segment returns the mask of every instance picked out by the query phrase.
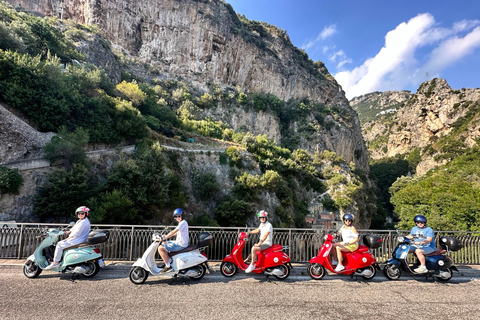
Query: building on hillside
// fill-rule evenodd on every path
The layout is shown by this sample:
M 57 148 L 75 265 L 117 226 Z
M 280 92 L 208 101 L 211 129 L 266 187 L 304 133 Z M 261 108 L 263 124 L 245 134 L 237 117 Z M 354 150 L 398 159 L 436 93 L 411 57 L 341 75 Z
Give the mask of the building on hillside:
M 335 214 L 332 212 L 325 212 L 323 204 L 315 199 L 308 204 L 307 208 L 309 212 L 305 218 L 305 222 L 313 228 L 318 229 L 323 229 L 328 230 L 333 229 L 337 229 L 338 223 L 336 220 Z

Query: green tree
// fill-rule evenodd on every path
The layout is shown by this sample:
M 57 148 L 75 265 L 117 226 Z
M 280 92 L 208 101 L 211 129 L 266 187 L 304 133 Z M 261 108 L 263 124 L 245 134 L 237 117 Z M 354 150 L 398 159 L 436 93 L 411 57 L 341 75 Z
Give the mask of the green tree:
M 232 197 L 225 197 L 222 201 L 214 210 L 214 214 L 216 220 L 220 226 L 242 226 L 246 225 L 247 218 L 254 212 L 252 205 L 248 202 L 231 198 Z
M 79 206 L 85 204 L 88 199 L 93 195 L 95 184 L 89 180 L 88 171 L 86 166 L 74 164 L 70 171 L 60 170 L 55 172 L 48 177 L 48 183 L 43 187 L 35 198 L 34 213 L 38 215 L 43 219 L 55 219 L 73 217 L 75 209 Z
M 53 163 L 62 162 L 69 170 L 74 164 L 87 165 L 87 158 L 85 148 L 88 144 L 89 138 L 88 132 L 82 128 L 78 128 L 73 132 L 68 132 L 66 127 L 62 126 L 57 136 L 52 137 L 50 142 L 46 143 L 44 150 L 46 159 Z
M 478 211 L 480 213 L 480 177 L 478 173 L 480 169 L 480 150 L 476 148 L 456 158 L 446 165 L 438 168 L 421 177 L 398 179 L 389 190 L 392 194 L 391 201 L 400 220 L 399 228 L 409 228 L 413 226 L 413 219 L 415 215 L 422 214 L 427 217 L 429 226 L 437 230 L 480 230 Z
M 18 169 L 10 169 L 4 166 L 0 166 L 0 192 L 5 194 L 9 193 L 14 194 L 19 194 L 19 190 L 23 184 L 23 177 L 19 174 Z
M 95 198 L 91 198 L 88 203 L 89 206 L 92 211 L 90 219 L 92 223 L 117 224 L 132 224 L 137 222 L 137 211 L 135 207 L 135 204 L 118 190 L 114 190 L 111 192 L 107 192 L 101 195 L 99 199 Z

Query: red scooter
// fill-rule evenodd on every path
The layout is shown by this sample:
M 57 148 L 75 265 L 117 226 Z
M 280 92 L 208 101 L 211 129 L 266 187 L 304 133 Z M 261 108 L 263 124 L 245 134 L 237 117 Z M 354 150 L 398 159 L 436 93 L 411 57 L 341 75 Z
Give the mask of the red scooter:
M 382 239 L 378 236 L 368 235 L 364 236 L 363 240 L 366 245 L 359 245 L 358 249 L 353 252 L 342 252 L 343 262 L 345 269 L 339 272 L 335 272 L 335 266 L 332 265 L 330 258 L 330 253 L 334 239 L 333 235 L 327 234 L 324 239 L 324 243 L 319 250 L 318 255 L 309 261 L 308 272 L 309 276 L 313 279 L 318 280 L 322 279 L 326 273 L 326 269 L 334 273 L 343 274 L 354 276 L 360 276 L 368 280 L 372 279 L 376 275 L 376 271 L 379 267 L 374 256 L 369 252 L 369 248 L 376 248 L 380 247 L 382 243 Z
M 290 273 L 291 266 L 289 257 L 283 250 L 288 249 L 287 245 L 283 247 L 279 244 L 275 244 L 270 247 L 259 252 L 257 257 L 257 261 L 255 264 L 255 268 L 251 273 L 264 273 L 268 277 L 272 275 L 281 280 L 286 279 Z M 231 253 L 224 258 L 220 268 L 222 274 L 227 277 L 231 277 L 235 275 L 239 268 L 244 271 L 248 268 L 249 265 L 245 263 L 242 254 L 245 244 L 248 239 L 245 232 L 241 232 L 237 243 L 234 247 Z

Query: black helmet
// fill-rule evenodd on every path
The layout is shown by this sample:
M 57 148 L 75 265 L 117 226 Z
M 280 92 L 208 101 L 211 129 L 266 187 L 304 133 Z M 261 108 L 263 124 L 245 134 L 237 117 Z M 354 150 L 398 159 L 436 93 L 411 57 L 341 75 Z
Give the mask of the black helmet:
M 427 221 L 426 217 L 422 215 L 417 215 L 414 217 L 414 221 L 415 223 L 419 222 L 423 222 L 426 226 Z

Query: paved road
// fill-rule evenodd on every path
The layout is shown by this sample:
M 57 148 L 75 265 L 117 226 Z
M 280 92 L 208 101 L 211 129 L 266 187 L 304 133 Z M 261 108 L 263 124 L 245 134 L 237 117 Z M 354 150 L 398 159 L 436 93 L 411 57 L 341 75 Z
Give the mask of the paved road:
M 162 277 L 150 277 L 144 285 L 134 285 L 128 279 L 128 264 L 109 264 L 92 279 L 81 278 L 72 282 L 69 275 L 52 272 L 43 272 L 36 280 L 24 277 L 19 266 L 0 267 L 0 319 L 26 319 L 30 318 L 63 319 L 216 319 L 365 319 L 405 319 L 410 313 L 414 319 L 476 319 L 480 313 L 480 279 L 468 272 L 456 274 L 450 282 L 444 283 L 406 276 L 397 281 L 387 281 L 380 272 L 373 280 L 368 282 L 337 275 L 328 275 L 320 281 L 310 280 L 299 267 L 286 281 L 273 280 L 268 283 L 263 275 L 247 276 L 242 273 L 230 279 L 224 277 L 218 272 L 205 276 L 200 282 L 189 280 L 184 281 Z

